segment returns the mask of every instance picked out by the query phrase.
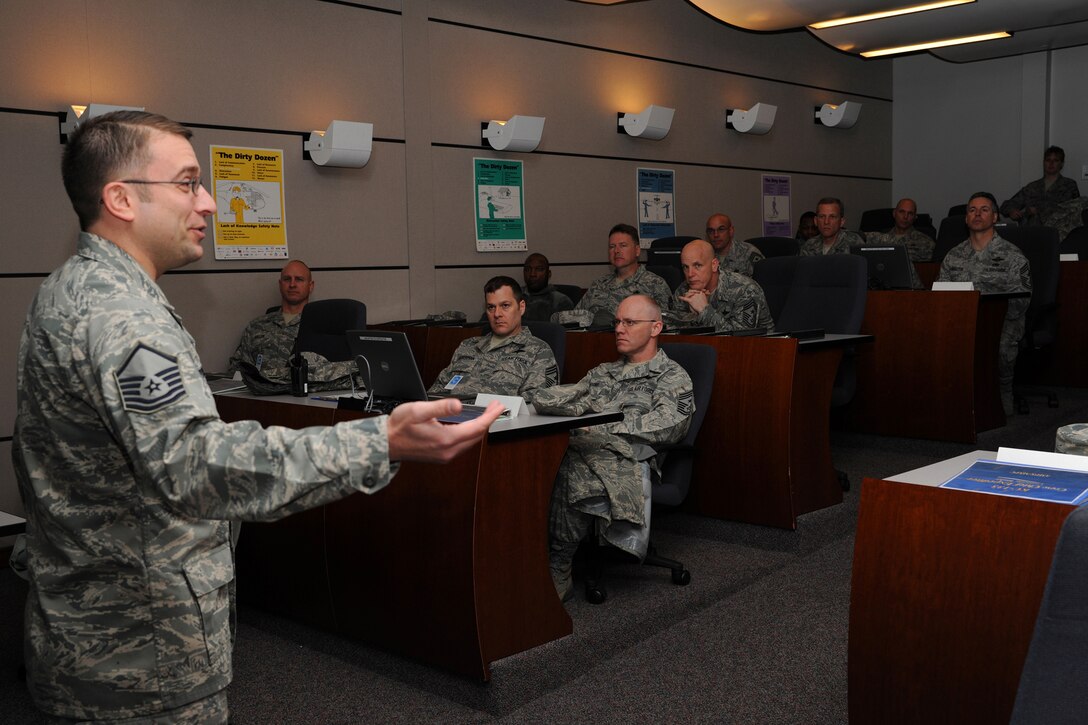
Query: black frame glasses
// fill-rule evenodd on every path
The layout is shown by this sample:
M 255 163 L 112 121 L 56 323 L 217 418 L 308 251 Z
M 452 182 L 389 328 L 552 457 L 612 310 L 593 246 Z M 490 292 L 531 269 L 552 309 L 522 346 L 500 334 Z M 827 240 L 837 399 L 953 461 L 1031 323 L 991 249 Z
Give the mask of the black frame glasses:
M 147 185 L 164 184 L 172 184 L 181 187 L 187 187 L 189 192 L 195 196 L 198 192 L 198 189 L 203 187 L 203 181 L 201 176 L 189 179 L 181 180 L 159 181 L 136 179 L 127 179 L 119 180 L 123 183 Z

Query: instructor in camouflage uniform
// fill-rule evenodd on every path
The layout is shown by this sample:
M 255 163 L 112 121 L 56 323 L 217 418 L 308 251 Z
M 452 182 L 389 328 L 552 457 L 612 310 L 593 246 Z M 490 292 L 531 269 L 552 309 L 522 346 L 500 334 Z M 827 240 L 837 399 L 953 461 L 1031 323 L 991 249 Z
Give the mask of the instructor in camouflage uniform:
M 640 248 L 637 229 L 627 224 L 617 224 L 609 231 L 608 244 L 609 259 L 614 271 L 593 281 L 587 291 L 571 311 L 557 313 L 552 319 L 559 322 L 579 321 L 583 326 L 596 325 L 607 325 L 614 316 L 619 305 L 625 298 L 635 294 L 650 296 L 662 310 L 668 307 L 671 291 L 667 282 L 661 277 L 643 268 L 639 262 Z
M 551 347 L 521 325 L 526 305 L 520 285 L 510 277 L 498 276 L 489 280 L 484 287 L 485 310 L 491 331 L 488 335 L 469 338 L 461 342 L 447 367 L 441 371 L 428 392 L 435 393 L 446 391 L 460 397 L 482 393 L 527 397 L 536 389 L 556 385 L 559 379 L 558 367 Z
M 192 339 L 155 281 L 166 271 L 200 259 L 207 221 L 217 206 L 203 186 L 189 130 L 161 116 L 125 110 L 88 120 L 69 137 L 62 164 L 64 184 L 83 228 L 75 254 L 43 283 L 28 313 L 19 349 L 17 410 L 12 458 L 27 519 L 26 549 L 29 590 L 25 613 L 27 685 L 37 706 L 56 722 L 142 718 L 140 722 L 228 722 L 225 688 L 230 684 L 234 571 L 230 520 L 271 520 L 360 491 L 372 492 L 388 484 L 400 460 L 445 461 L 477 442 L 501 410 L 497 403 L 479 420 L 448 428 L 433 418 L 460 410 L 454 400 L 401 406 L 393 415 L 298 431 L 246 422 L 226 424 L 219 418 Z
M 711 245 L 703 240 L 695 240 L 685 245 L 681 253 L 681 262 L 686 281 L 678 287 L 671 301 L 671 317 L 687 325 L 712 326 L 718 332 L 751 329 L 771 330 L 774 325 L 762 288 L 754 280 L 741 274 L 720 268 Z
M 1029 263 L 1017 246 L 1000 237 L 993 228 L 999 216 L 995 197 L 987 192 L 977 192 L 969 200 L 966 212 L 966 221 L 969 231 L 969 238 L 949 251 L 942 263 L 938 281 L 971 281 L 979 292 L 1031 292 L 1032 286 Z M 1030 299 L 1008 299 L 1007 314 L 1002 328 L 999 352 L 999 379 L 1002 403 L 1007 415 L 1013 412 L 1012 383 L 1019 344 L 1025 333 L 1025 318 Z
M 578 416 L 588 412 L 623 411 L 623 421 L 572 430 L 567 451 L 554 484 L 550 510 L 550 566 L 557 592 L 565 601 L 572 593 L 571 562 L 581 540 L 595 530 L 604 540 L 642 559 L 648 539 L 643 460 L 653 467 L 654 445 L 679 441 L 686 434 L 694 408 L 692 383 L 685 370 L 658 349 L 658 336 L 662 329 L 660 307 L 646 295 L 629 296 L 619 306 L 614 324 L 619 361 L 596 366 L 578 384 L 558 386 L 538 391 L 533 400 L 538 413 Z

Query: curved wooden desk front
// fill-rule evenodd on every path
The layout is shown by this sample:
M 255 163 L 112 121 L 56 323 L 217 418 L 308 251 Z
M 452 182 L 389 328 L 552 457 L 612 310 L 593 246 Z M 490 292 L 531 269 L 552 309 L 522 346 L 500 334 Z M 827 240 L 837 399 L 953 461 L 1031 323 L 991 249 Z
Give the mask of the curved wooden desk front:
M 547 513 L 552 485 L 572 427 L 589 424 L 585 419 L 557 418 L 550 424 L 528 427 L 524 420 L 495 423 L 487 440 L 448 465 L 404 464 L 388 487 L 372 495 L 356 494 L 340 501 L 269 524 L 245 524 L 238 547 L 239 596 L 242 601 L 472 677 L 490 680 L 490 662 L 572 633 L 571 620 L 555 593 L 547 562 Z M 216 396 L 223 420 L 255 419 L 266 425 L 297 427 L 328 424 L 360 415 L 308 399 L 256 398 L 245 394 Z M 610 413 L 592 420 L 603 423 L 619 417 Z

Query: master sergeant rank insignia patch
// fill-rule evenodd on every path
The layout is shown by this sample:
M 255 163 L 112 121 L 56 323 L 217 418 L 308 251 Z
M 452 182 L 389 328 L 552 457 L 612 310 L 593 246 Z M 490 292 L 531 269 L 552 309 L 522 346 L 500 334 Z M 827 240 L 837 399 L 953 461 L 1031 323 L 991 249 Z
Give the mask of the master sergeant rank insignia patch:
M 186 395 L 176 357 L 165 354 L 139 343 L 119 370 L 114 375 L 119 387 L 124 408 L 129 411 L 140 413 L 150 413 L 158 411 L 182 398 Z

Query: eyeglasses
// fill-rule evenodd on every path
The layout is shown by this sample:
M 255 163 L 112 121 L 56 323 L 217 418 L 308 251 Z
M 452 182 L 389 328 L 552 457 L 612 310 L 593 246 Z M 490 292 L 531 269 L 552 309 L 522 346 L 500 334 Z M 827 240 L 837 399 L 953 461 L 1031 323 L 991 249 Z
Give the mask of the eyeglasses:
M 652 323 L 658 320 L 632 319 L 621 319 L 617 318 L 612 320 L 612 328 L 621 325 L 625 328 L 630 328 L 639 323 L 647 322 Z
M 157 184 L 172 184 L 182 188 L 187 188 L 194 196 L 198 194 L 198 189 L 203 187 L 202 176 L 189 179 L 164 181 L 155 181 L 135 179 L 125 179 L 120 181 L 124 183 L 148 185 Z

